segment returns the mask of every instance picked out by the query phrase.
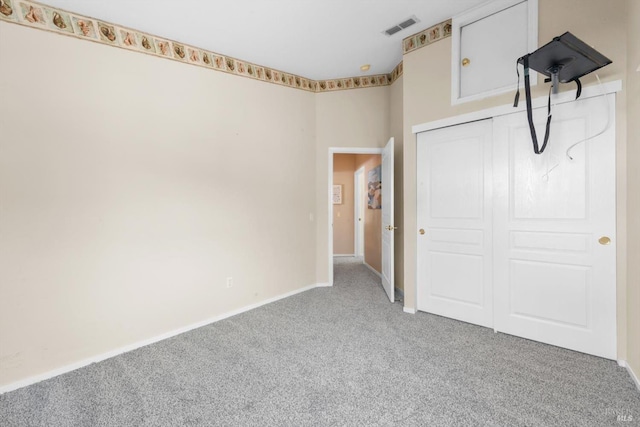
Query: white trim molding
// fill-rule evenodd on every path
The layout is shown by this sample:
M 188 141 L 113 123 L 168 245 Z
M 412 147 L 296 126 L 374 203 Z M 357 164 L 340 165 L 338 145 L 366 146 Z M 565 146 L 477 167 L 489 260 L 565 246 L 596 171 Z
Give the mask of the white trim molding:
M 355 259 L 355 254 L 334 254 L 333 257 L 354 257 Z
M 419 124 L 412 126 L 412 133 L 416 134 L 427 131 L 490 118 L 511 114 L 517 112 L 526 111 L 526 103 L 521 101 L 519 107 L 515 108 L 511 104 L 507 104 L 447 118 L 430 122 Z M 605 94 L 615 93 L 622 90 L 622 80 L 616 80 L 600 85 L 594 85 L 584 88 L 580 100 Z M 575 101 L 575 90 L 560 92 L 551 99 L 556 104 L 566 103 Z M 546 95 L 532 99 L 532 108 L 546 107 L 548 99 Z
M 640 390 L 640 380 L 639 378 L 630 366 L 627 361 L 623 360 L 618 360 L 617 362 L 619 366 L 620 366 L 626 369 L 630 376 L 632 380 L 635 384 L 639 392 Z
M 415 314 L 417 313 L 417 310 L 414 308 L 412 308 L 405 306 L 404 305 L 403 310 L 404 313 Z
M 105 353 L 100 354 L 36 375 L 11 383 L 5 385 L 0 387 L 0 395 L 76 370 L 94 363 L 100 362 L 130 351 L 143 347 L 210 324 L 223 320 L 254 309 L 277 301 L 315 288 L 330 286 L 328 283 L 318 283 L 309 286 L 282 294 L 257 303 L 242 307 L 178 329 L 121 347 Z
M 319 283 L 314 286 L 316 287 L 333 287 L 333 285 L 327 282 L 322 282 L 324 283 Z
M 363 260 L 363 264 L 376 275 L 381 278 L 383 278 L 382 277 L 381 273 L 376 270 L 370 265 L 367 262 Z

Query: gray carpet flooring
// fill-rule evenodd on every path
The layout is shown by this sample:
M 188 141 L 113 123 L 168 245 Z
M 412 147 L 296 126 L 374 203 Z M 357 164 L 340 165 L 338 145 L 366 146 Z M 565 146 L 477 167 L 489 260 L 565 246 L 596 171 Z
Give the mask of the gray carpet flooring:
M 612 426 L 640 425 L 640 394 L 625 371 L 614 362 L 494 332 L 488 329 L 424 313 L 413 315 L 403 313 L 401 304 L 390 304 L 377 278 L 364 265 L 342 258 L 335 263 L 335 287 L 315 289 L 84 368 L 1 396 L 0 401 L 0 425 L 5 426 L 446 426 Z

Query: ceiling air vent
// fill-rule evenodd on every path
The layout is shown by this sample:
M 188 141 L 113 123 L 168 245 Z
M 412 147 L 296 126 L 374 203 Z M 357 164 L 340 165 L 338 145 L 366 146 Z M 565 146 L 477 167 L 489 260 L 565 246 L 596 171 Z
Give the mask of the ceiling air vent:
M 404 29 L 399 26 L 395 26 L 393 27 L 388 29 L 384 31 L 385 34 L 389 36 L 390 36 Z
M 413 15 L 402 22 L 382 32 L 387 36 L 391 36 L 421 21 L 414 15 Z

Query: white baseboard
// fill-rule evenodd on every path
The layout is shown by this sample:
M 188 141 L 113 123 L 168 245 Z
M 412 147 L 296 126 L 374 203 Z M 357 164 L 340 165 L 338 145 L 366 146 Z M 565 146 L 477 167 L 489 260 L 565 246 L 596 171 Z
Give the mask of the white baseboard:
M 332 256 L 337 257 L 355 257 L 355 254 L 335 254 Z
M 325 283 L 318 283 L 314 286 L 317 287 L 332 287 L 333 285 L 327 282 L 323 282 Z
M 382 277 L 381 273 L 380 273 L 367 263 L 365 262 L 367 261 L 363 261 L 363 264 L 367 267 L 375 274 L 379 277 L 382 278 Z
M 640 379 L 625 360 L 619 360 L 617 361 L 619 365 L 619 366 L 624 367 L 627 371 L 631 377 L 637 388 L 639 392 L 640 390 Z
M 329 286 L 329 283 L 318 283 L 279 295 L 260 302 L 256 303 L 234 310 L 225 313 L 154 337 L 115 349 L 111 351 L 87 358 L 71 364 L 66 365 L 44 373 L 26 378 L 0 387 L 0 395 L 24 387 L 58 376 L 72 371 L 116 356 L 172 337 L 228 318 L 303 292 L 319 287 Z
M 411 314 L 416 314 L 417 310 L 415 308 L 411 308 L 404 306 L 403 308 L 403 312 Z

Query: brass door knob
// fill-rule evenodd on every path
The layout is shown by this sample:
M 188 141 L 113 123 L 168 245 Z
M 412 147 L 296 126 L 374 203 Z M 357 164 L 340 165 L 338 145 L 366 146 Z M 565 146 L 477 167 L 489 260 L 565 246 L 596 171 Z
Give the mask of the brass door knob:
M 597 241 L 602 245 L 609 245 L 611 243 L 611 239 L 609 237 L 605 236 L 603 236 Z
M 423 235 L 425 234 L 425 230 L 424 229 L 420 229 L 419 232 L 422 236 Z
M 468 58 L 464 58 L 461 63 L 463 67 L 465 67 L 469 65 L 470 63 L 470 59 Z

